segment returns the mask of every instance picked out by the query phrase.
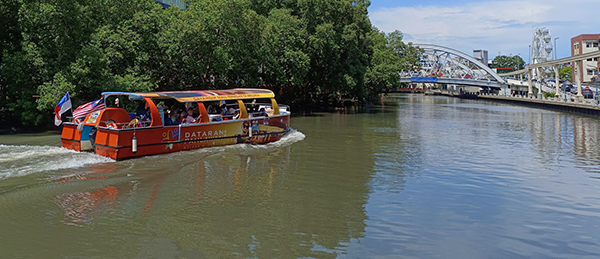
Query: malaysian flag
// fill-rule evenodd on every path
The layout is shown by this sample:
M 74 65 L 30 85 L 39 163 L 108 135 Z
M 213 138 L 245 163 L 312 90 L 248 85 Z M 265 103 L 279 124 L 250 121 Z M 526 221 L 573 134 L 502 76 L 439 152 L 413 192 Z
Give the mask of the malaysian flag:
M 59 102 L 55 108 L 55 125 L 58 126 L 62 123 L 62 119 L 61 117 L 63 113 L 64 113 L 70 109 L 72 109 L 71 99 L 70 98 L 68 92 L 67 92 Z
M 73 112 L 73 118 L 77 118 L 86 116 L 86 115 L 96 111 L 102 110 L 106 108 L 106 106 L 102 97 L 101 99 L 84 104 L 80 106 L 74 111 Z

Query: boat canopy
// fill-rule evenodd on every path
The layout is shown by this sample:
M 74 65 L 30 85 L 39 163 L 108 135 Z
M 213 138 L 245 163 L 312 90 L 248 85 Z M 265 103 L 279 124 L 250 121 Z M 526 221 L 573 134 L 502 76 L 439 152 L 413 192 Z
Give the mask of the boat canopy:
M 101 94 L 105 98 L 111 95 L 128 95 L 132 98 L 146 98 L 175 99 L 179 102 L 194 102 L 211 101 L 234 100 L 249 99 L 270 98 L 274 98 L 274 94 L 271 90 L 263 89 L 248 89 L 238 88 L 240 89 L 222 90 L 207 90 L 185 91 L 176 91 L 158 92 L 140 93 L 118 92 L 105 92 Z

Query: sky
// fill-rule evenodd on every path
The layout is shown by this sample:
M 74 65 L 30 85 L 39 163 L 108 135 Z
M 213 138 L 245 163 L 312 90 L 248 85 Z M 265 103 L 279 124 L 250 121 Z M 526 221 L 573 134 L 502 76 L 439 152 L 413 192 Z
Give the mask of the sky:
M 371 0 L 369 15 L 372 24 L 380 30 L 387 33 L 398 30 L 404 33 L 405 42 L 436 44 L 455 49 L 465 53 L 471 55 L 473 50 L 480 49 L 487 50 L 490 62 L 496 55 L 519 55 L 528 63 L 534 28 L 547 27 L 552 37 L 551 42 L 554 46 L 554 38 L 560 38 L 556 40 L 557 58 L 563 58 L 571 55 L 570 48 L 570 39 L 581 34 L 600 34 L 600 0 L 482 0 L 478 1 L 464 0 Z

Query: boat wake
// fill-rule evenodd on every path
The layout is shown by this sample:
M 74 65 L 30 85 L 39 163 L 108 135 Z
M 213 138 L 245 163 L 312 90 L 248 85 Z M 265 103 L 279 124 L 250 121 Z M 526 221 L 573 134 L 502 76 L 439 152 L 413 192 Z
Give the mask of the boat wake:
M 0 145 L 0 180 L 8 178 L 24 176 L 36 173 L 75 168 L 87 166 L 94 164 L 105 163 L 113 163 L 115 160 L 87 152 L 79 152 L 55 146 L 4 145 Z M 213 154 L 217 151 L 225 151 L 244 154 L 250 154 L 268 152 L 289 146 L 304 139 L 305 135 L 298 131 L 292 129 L 278 141 L 262 145 L 247 144 L 243 144 L 220 147 L 215 147 L 183 152 L 178 156 L 193 155 L 199 153 Z
M 290 131 L 277 141 L 265 144 L 238 144 L 232 145 L 211 147 L 179 152 L 168 154 L 165 155 L 171 157 L 166 160 L 172 161 L 174 160 L 181 161 L 196 161 L 200 157 L 204 157 L 225 152 L 240 155 L 252 155 L 268 153 L 274 151 L 290 146 L 295 143 L 304 140 L 306 136 L 301 132 L 291 129 Z M 147 157 L 141 159 L 148 159 Z
M 274 150 L 280 148 L 289 146 L 297 142 L 304 140 L 306 136 L 301 132 L 297 131 L 293 129 L 289 129 L 291 130 L 282 137 L 282 138 L 277 141 L 265 144 L 259 144 L 261 145 L 253 144 L 241 144 L 228 146 L 224 146 L 225 150 L 235 151 L 250 152 L 257 152 Z
M 75 168 L 93 164 L 102 163 L 114 162 L 114 160 L 91 153 L 83 152 L 79 152 L 55 146 L 40 146 L 18 145 L 0 145 L 0 180 L 7 178 L 23 176 L 41 172 Z

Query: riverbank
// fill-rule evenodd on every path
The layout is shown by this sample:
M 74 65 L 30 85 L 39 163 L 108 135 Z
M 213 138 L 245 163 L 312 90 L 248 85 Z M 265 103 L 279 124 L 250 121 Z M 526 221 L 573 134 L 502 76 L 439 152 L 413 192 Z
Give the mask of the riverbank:
M 508 103 L 532 107 L 540 108 L 584 114 L 600 116 L 600 106 L 595 99 L 589 99 L 579 98 L 575 96 L 567 95 L 567 97 L 562 96 L 554 97 L 546 97 L 542 96 L 539 98 L 519 96 L 510 96 L 487 94 L 472 94 L 462 95 L 452 92 L 444 91 L 442 94 L 446 96 L 462 98 L 463 99 L 469 99 L 484 100 L 504 103 Z

